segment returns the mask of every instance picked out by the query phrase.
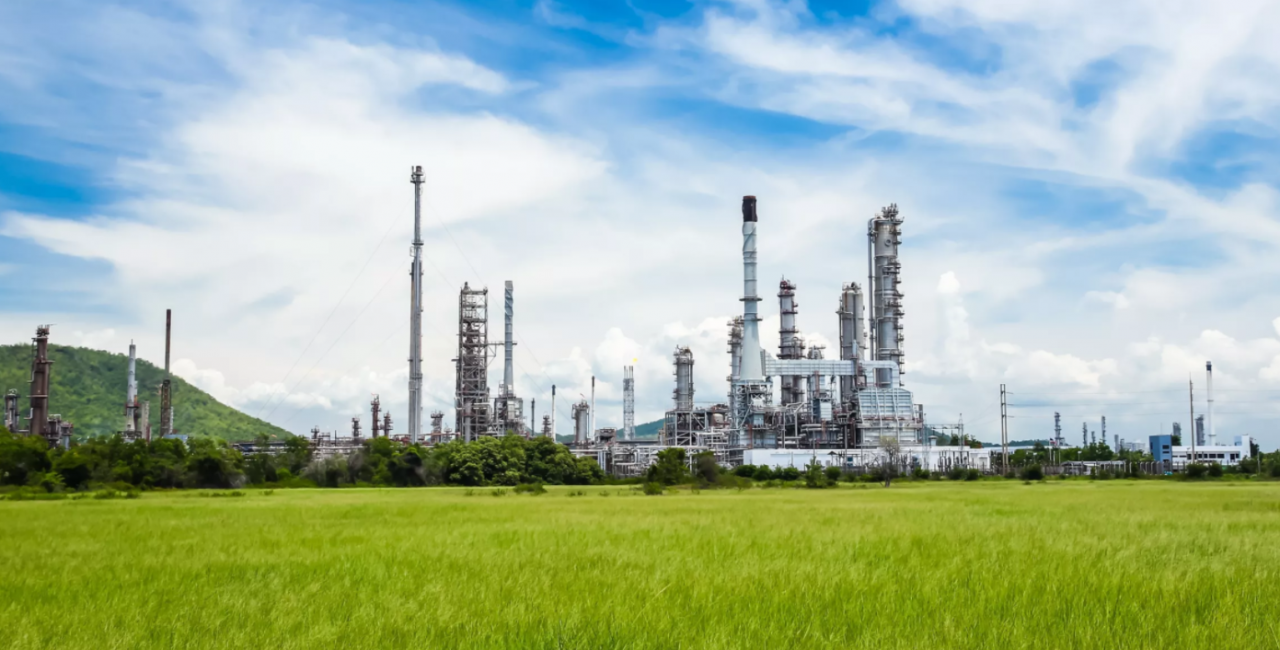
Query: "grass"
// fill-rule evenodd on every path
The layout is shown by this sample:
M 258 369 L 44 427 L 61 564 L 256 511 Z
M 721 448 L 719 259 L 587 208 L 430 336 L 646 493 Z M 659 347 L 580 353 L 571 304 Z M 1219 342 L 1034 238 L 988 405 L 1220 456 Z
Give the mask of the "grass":
M 250 491 L 234 499 L 201 498 L 199 492 L 151 494 L 135 499 L 0 503 L 0 645 L 16 648 L 1125 648 L 1279 648 L 1280 484 L 1050 481 L 896 485 L 890 489 L 701 491 L 647 497 L 623 488 L 549 489 L 546 494 L 491 497 L 488 489 Z

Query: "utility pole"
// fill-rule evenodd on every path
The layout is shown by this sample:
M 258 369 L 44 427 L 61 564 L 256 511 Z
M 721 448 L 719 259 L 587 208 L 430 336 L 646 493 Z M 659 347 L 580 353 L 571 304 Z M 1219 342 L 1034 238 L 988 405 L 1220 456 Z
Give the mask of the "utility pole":
M 1008 439 L 1007 416 L 1007 393 L 1005 384 L 1000 384 L 1000 391 L 1001 423 L 1002 445 L 1002 450 L 1003 454 L 1002 463 L 1002 473 L 1008 474 Z

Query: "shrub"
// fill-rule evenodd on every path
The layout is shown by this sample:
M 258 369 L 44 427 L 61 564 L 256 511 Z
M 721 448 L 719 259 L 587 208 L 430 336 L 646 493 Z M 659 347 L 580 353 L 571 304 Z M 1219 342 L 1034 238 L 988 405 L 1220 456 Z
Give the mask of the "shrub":
M 526 494 L 537 495 L 546 493 L 545 487 L 541 483 L 536 482 L 532 483 L 517 484 L 513 491 L 517 494 Z
M 807 465 L 804 472 L 804 480 L 806 488 L 815 489 L 826 488 L 828 485 L 828 479 L 823 467 L 815 460 Z
M 652 496 L 657 495 L 662 495 L 664 492 L 664 487 L 661 483 L 655 482 L 648 482 L 643 485 L 643 494 Z
M 922 467 L 918 467 L 913 470 L 911 475 L 913 479 L 918 480 L 928 480 L 930 477 L 930 472 L 926 469 Z
M 1207 469 L 1203 464 L 1195 463 L 1191 463 L 1186 466 L 1184 470 L 1185 479 L 1198 479 L 1203 478 L 1207 470 Z
M 825 471 L 826 477 L 829 483 L 835 483 L 841 479 L 843 472 L 839 466 L 832 465 L 826 468 Z
M 967 477 L 967 472 L 964 468 L 957 466 L 952 466 L 945 474 L 947 479 L 952 480 L 963 480 Z
M 1040 481 L 1044 479 L 1044 473 L 1042 467 L 1038 464 L 1033 464 L 1023 468 L 1020 473 L 1020 477 L 1025 481 Z
M 1223 468 L 1221 464 L 1217 463 L 1213 463 L 1208 466 L 1208 476 L 1218 478 L 1223 476 Z
M 969 481 L 974 481 L 979 480 L 982 476 L 981 471 L 976 468 L 969 468 L 966 473 L 964 480 Z
M 772 468 L 767 465 L 756 466 L 751 478 L 755 480 L 764 482 L 769 481 L 775 478 L 775 474 L 772 469 Z
M 757 470 L 756 466 L 748 464 L 744 464 L 734 468 L 732 473 L 736 476 L 746 478 L 752 478 Z
M 795 481 L 800 479 L 801 475 L 800 470 L 792 466 L 788 466 L 780 469 L 779 471 L 775 473 L 776 478 L 780 478 L 784 481 Z
M 1269 475 L 1273 478 L 1280 478 L 1280 462 L 1273 462 L 1270 467 Z

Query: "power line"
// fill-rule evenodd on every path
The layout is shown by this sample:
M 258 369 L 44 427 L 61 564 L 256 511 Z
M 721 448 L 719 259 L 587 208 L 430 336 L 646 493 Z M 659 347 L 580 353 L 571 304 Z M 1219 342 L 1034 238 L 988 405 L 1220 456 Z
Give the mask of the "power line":
M 291 365 L 288 371 L 277 383 L 282 384 L 286 381 L 306 353 L 314 343 L 320 333 L 329 322 L 357 282 L 386 241 L 397 220 L 398 216 L 391 219 L 378 244 L 371 253 L 334 306 Z M 262 410 L 276 401 L 276 396 L 272 395 L 259 409 L 256 417 L 261 418 Z M 280 399 L 287 398 L 289 393 L 287 391 Z
M 307 379 L 325 357 L 342 339 L 355 323 L 359 321 L 361 317 L 386 288 L 394 277 L 399 274 L 399 269 L 390 275 L 376 293 L 361 309 L 356 316 L 320 356 L 316 360 L 305 375 L 301 378 L 286 392 L 285 397 L 293 393 L 300 384 Z M 271 416 L 283 401 L 279 401 L 266 416 Z

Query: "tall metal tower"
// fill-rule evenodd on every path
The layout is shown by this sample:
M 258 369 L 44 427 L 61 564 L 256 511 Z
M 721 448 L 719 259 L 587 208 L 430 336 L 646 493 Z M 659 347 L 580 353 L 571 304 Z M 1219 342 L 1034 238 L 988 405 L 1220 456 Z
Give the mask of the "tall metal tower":
M 513 322 L 514 306 L 512 281 L 506 281 L 504 289 L 504 366 L 503 381 L 499 389 L 499 395 L 495 402 L 495 414 L 496 424 L 502 433 L 522 434 L 524 430 L 523 415 L 523 400 L 517 397 L 514 391 L 514 360 L 513 353 L 514 347 Z
M 162 439 L 173 433 L 173 420 L 172 389 L 170 369 L 171 318 L 171 310 L 166 309 L 165 361 L 165 377 L 161 386 L 161 395 L 160 434 Z
M 422 395 L 421 345 L 422 339 L 421 319 L 422 315 L 422 248 L 420 211 L 423 174 L 421 166 L 416 166 L 411 169 L 411 182 L 414 187 L 415 200 L 414 223 L 414 238 L 412 246 L 411 281 L 411 308 L 409 374 L 409 405 L 408 426 L 411 444 L 417 444 L 421 433 Z
M 136 434 L 137 426 L 138 401 L 137 396 L 136 363 L 136 345 L 131 341 L 129 348 L 125 411 L 125 423 L 124 430 L 126 434 Z
M 780 319 L 778 359 L 800 359 L 804 357 L 803 347 L 796 325 L 798 306 L 795 300 L 795 284 L 783 278 L 780 282 L 778 295 Z M 791 404 L 803 401 L 804 390 L 802 388 L 804 377 L 783 374 L 780 378 L 780 395 L 782 404 Z
M 634 366 L 624 366 L 623 395 L 623 439 L 629 441 L 634 439 L 635 427 L 635 392 Z
M 860 360 L 866 345 L 863 321 L 864 315 L 862 288 L 856 283 L 851 282 L 843 285 L 837 313 L 839 326 L 840 360 Z M 840 402 L 847 404 L 853 403 L 856 396 L 856 378 L 851 376 L 843 376 L 839 378 L 840 386 Z
M 902 294 L 898 289 L 901 267 L 898 257 L 898 247 L 901 241 L 901 225 L 903 221 L 899 214 L 896 203 L 882 209 L 878 216 L 870 220 L 868 227 L 869 292 L 872 300 L 871 331 L 871 350 L 868 358 L 876 360 L 896 361 L 901 376 L 903 366 L 902 338 Z M 887 371 L 879 368 L 876 372 L 878 385 L 886 388 L 891 380 Z
M 456 410 L 456 431 L 463 441 L 471 441 L 490 432 L 490 408 L 487 378 L 490 349 L 487 334 L 488 319 L 487 315 L 488 301 L 488 289 L 473 290 L 465 282 L 459 298 L 458 349 L 456 364 L 455 406 Z

